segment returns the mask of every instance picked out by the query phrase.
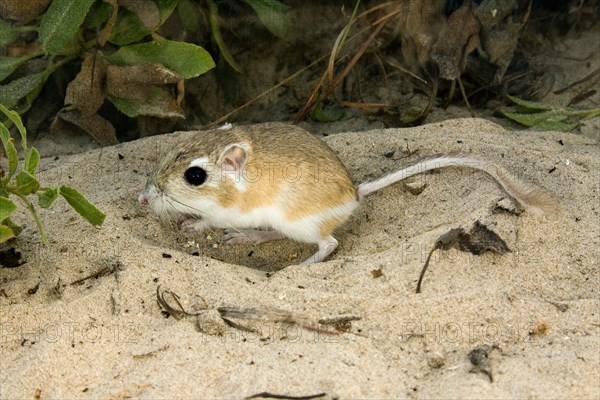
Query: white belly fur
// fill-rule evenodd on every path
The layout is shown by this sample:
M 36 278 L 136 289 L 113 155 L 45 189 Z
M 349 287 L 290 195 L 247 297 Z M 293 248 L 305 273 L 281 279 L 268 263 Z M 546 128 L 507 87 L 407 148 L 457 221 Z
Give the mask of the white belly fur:
M 301 242 L 316 243 L 322 240 L 321 231 L 321 224 L 325 221 L 332 218 L 344 219 L 349 217 L 358 205 L 358 201 L 352 200 L 341 205 L 330 208 L 322 212 L 294 220 L 288 219 L 283 211 L 278 206 L 262 206 L 249 211 L 242 211 L 237 207 L 226 208 L 219 205 L 215 202 L 205 198 L 201 201 L 193 200 L 187 204 L 199 210 L 205 210 L 201 218 L 210 226 L 216 228 L 231 228 L 236 229 L 259 228 L 266 228 L 275 230 L 292 239 Z

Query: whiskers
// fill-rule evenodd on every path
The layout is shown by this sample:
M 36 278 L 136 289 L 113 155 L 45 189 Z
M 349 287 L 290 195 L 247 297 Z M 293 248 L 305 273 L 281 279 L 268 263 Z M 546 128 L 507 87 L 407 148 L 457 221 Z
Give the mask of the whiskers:
M 172 227 L 177 227 L 182 220 L 192 218 L 201 219 L 204 212 L 182 202 L 167 194 L 163 194 L 160 199 L 158 204 L 155 210 L 162 222 Z
M 203 218 L 204 212 L 194 207 L 184 203 L 165 193 L 163 196 L 164 207 L 162 207 L 161 219 L 163 223 L 176 230 L 180 229 L 182 222 L 189 219 L 195 219 L 200 220 Z M 216 234 L 216 230 L 212 226 L 207 226 L 201 231 L 208 232 L 214 235 Z
M 249 239 L 247 243 L 251 243 L 251 235 L 234 222 L 225 220 L 212 220 L 210 225 L 206 219 L 206 215 L 211 215 L 210 207 L 206 209 L 199 209 L 180 200 L 166 193 L 162 193 L 155 201 L 152 207 L 163 225 L 175 230 L 181 230 L 183 221 L 190 220 L 194 220 L 206 222 L 206 225 L 199 223 L 197 232 L 202 231 L 216 236 L 218 229 L 225 229 L 225 232 L 234 232 L 239 236 Z M 184 231 L 194 232 L 196 228 L 194 223 L 189 225 L 194 227 L 191 229 L 183 228 Z M 257 226 L 255 227 L 249 226 L 243 228 L 260 228 Z

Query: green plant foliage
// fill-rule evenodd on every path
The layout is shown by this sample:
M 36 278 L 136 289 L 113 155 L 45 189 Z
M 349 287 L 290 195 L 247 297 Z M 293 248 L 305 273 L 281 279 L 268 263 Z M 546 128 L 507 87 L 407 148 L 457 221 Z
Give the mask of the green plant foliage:
M 548 104 L 524 100 L 511 96 L 507 96 L 511 101 L 517 105 L 518 112 L 502 112 L 506 117 L 522 125 L 539 130 L 547 130 L 567 132 L 577 128 L 583 122 L 595 117 L 600 116 L 600 108 L 581 110 L 570 108 L 566 108 L 554 107 Z
M 64 65 L 80 59 L 89 58 L 90 52 L 102 60 L 103 50 L 93 53 L 88 51 L 103 46 L 106 39 L 117 47 L 113 60 L 118 65 L 140 66 L 150 63 L 159 63 L 179 75 L 179 80 L 196 77 L 215 67 L 212 58 L 202 47 L 188 43 L 157 39 L 151 42 L 137 43 L 158 30 L 173 12 L 181 0 L 155 0 L 112 2 L 105 2 L 97 0 L 54 0 L 39 20 L 39 27 L 31 26 L 12 27 L 4 21 L 0 21 L 0 43 L 9 44 L 15 40 L 20 32 L 37 30 L 42 49 L 19 57 L 0 56 L 0 103 L 9 109 L 15 109 L 21 114 L 28 110 L 43 88 L 51 74 Z M 175 89 L 175 82 L 157 83 L 153 76 L 131 76 L 132 85 L 144 86 L 161 95 L 147 98 L 152 104 L 139 104 L 133 101 L 134 111 L 127 115 L 151 115 L 161 118 L 184 117 L 180 96 Z M 65 103 L 71 110 L 84 112 L 84 117 L 72 117 L 68 122 L 77 126 L 103 126 L 108 128 L 105 140 L 86 128 L 82 128 L 103 144 L 116 143 L 111 123 L 96 114 L 108 92 L 106 86 L 96 88 L 101 97 L 94 100 L 97 107 L 90 111 L 90 104 L 72 103 L 70 98 Z M 106 81 L 106 62 L 102 67 L 94 60 L 93 67 L 81 72 L 71 89 L 93 86 Z M 40 59 L 39 65 L 44 65 L 41 58 L 48 55 L 44 70 L 34 69 L 26 75 L 9 80 L 18 69 L 30 60 Z M 155 109 L 162 105 L 171 108 L 163 111 Z M 143 99 L 138 90 L 134 91 L 139 99 Z M 188 10 L 198 4 L 188 3 Z M 93 37 L 87 42 L 83 41 L 83 37 Z M 77 98 L 85 101 L 85 95 Z M 98 121 L 91 125 L 88 120 Z M 130 98 L 125 98 L 121 103 L 127 102 Z M 57 119 L 64 115 L 59 113 Z M 166 84 L 173 85 L 169 89 Z
M 40 160 L 40 154 L 37 149 L 32 147 L 26 151 L 24 163 L 24 170 L 33 175 L 34 175 L 37 170 L 38 165 Z
M 182 22 L 185 29 L 190 32 L 196 32 L 200 30 L 200 24 L 196 14 L 194 6 L 190 0 L 179 0 L 177 11 L 179 18 Z
M 315 120 L 321 122 L 330 122 L 339 121 L 343 116 L 342 110 L 338 109 L 324 109 L 321 102 L 314 110 L 310 116 Z
M 1 243 L 5 242 L 15 237 L 15 234 L 13 230 L 9 226 L 5 225 L 0 225 L 0 243 Z
M 26 171 L 22 170 L 17 173 L 14 180 L 15 185 L 11 188 L 15 191 L 13 192 L 26 196 L 36 192 L 39 188 L 39 183 L 33 175 Z
M 11 201 L 8 198 L 4 197 L 0 197 L 0 221 L 3 221 L 9 217 L 17 208 L 17 206 Z
M 106 22 L 110 17 L 112 13 L 112 6 L 105 2 L 100 2 L 96 1 L 90 8 L 86 17 L 83 25 L 88 28 L 95 29 L 93 30 L 100 29 L 102 24 Z
M 40 40 L 45 51 L 52 55 L 60 54 L 67 43 L 74 37 L 84 20 L 91 5 L 96 0 L 53 0 L 43 17 L 40 24 L 39 33 Z
M 226 4 L 224 0 L 106 0 L 53 0 L 45 11 L 39 10 L 40 14 L 28 25 L 14 26 L 0 19 L 0 46 L 10 45 L 16 40 L 25 40 L 29 46 L 36 35 L 18 35 L 23 32 L 36 32 L 40 45 L 23 47 L 29 52 L 17 57 L 0 56 L 0 103 L 22 115 L 30 108 L 54 72 L 66 65 L 80 65 L 79 72 L 66 88 L 65 106 L 55 117 L 59 122 L 52 127 L 76 127 L 86 132 L 102 145 L 117 144 L 116 130 L 112 123 L 116 118 L 104 115 L 101 110 L 107 99 L 123 113 L 131 118 L 150 117 L 172 120 L 164 126 L 186 119 L 183 104 L 185 86 L 182 81 L 200 76 L 215 67 L 212 57 L 203 47 L 195 44 L 164 39 L 159 30 L 176 10 L 187 32 L 201 32 L 201 24 L 210 24 L 213 39 L 222 54 L 222 58 L 238 72 L 242 70 L 228 50 L 219 31 L 220 18 L 217 5 Z M 278 0 L 244 0 L 245 4 L 254 11 L 262 22 L 274 35 L 288 42 L 293 39 L 292 26 L 285 13 L 288 7 Z M 58 87 L 52 90 L 62 93 L 61 80 L 57 79 Z M 28 164 L 23 168 L 30 173 L 33 167 Z M 130 70 L 114 67 L 133 67 Z M 58 78 L 72 74 L 59 74 Z
M 0 103 L 0 109 L 17 128 L 19 133 L 21 137 L 21 144 L 23 149 L 27 149 L 26 130 L 18 113 L 13 110 L 8 109 Z
M 9 23 L 1 19 L 0 20 L 0 47 L 4 46 L 12 42 L 16 39 L 19 32 L 15 29 L 13 29 Z
M 27 61 L 38 56 L 38 53 L 32 53 L 32 54 L 19 57 L 12 57 L 0 56 L 0 82 L 8 77 L 18 68 Z
M 159 23 L 155 26 L 151 27 L 145 26 L 137 14 L 129 10 L 121 9 L 116 23 L 109 40 L 112 43 L 119 46 L 124 46 L 139 41 L 147 35 L 157 30 L 166 20 L 172 13 L 177 5 L 178 0 L 154 0 L 155 3 L 158 8 L 160 16 Z
M 293 32 L 291 23 L 285 14 L 287 7 L 277 0 L 244 0 L 255 12 L 261 21 L 274 35 L 287 42 L 293 41 Z M 212 0 L 207 0 L 208 13 L 209 21 L 213 39 L 226 63 L 237 72 L 241 73 L 242 69 L 237 63 L 225 43 L 221 35 L 217 3 Z
M 218 47 L 223 58 L 231 68 L 233 68 L 236 72 L 241 73 L 242 71 L 241 67 L 237 63 L 230 52 L 225 43 L 221 35 L 220 28 L 218 12 L 218 8 L 213 0 L 207 0 L 209 21 L 214 42 L 216 43 Z
M 41 72 L 35 73 L 12 81 L 5 85 L 0 85 L 0 103 L 5 105 L 8 108 L 14 108 L 21 103 L 22 100 L 27 100 L 27 98 L 33 94 L 37 95 L 45 83 L 49 75 L 45 70 Z M 29 109 L 28 105 L 25 109 Z
M 276 0 L 244 0 L 255 12 L 261 21 L 270 32 L 277 37 L 288 42 L 293 39 L 293 35 L 292 24 L 285 14 L 288 7 Z
M 107 58 L 112 64 L 120 66 L 129 66 L 146 63 L 159 63 L 178 74 L 185 79 L 193 78 L 205 73 L 215 67 L 214 61 L 208 52 L 201 47 L 193 44 L 167 40 L 159 42 L 151 42 L 126 46 L 121 48 L 116 52 Z
M 102 224 L 106 215 L 99 210 L 80 193 L 75 189 L 65 186 L 61 186 L 59 189 L 59 193 L 71 206 L 75 210 L 91 224 L 95 226 L 98 226 Z
M 18 166 L 18 156 L 16 148 L 14 144 L 14 139 L 10 135 L 8 129 L 2 124 L 0 124 L 0 136 L 3 146 L 8 162 L 8 170 L 4 178 L 3 182 L 7 183 L 15 172 Z
M 59 193 L 59 188 L 51 188 L 39 194 L 38 195 L 38 203 L 40 207 L 45 208 L 49 208 L 56 198 L 58 197 Z
M 43 208 L 48 208 L 60 194 L 73 209 L 94 226 L 100 226 L 106 216 L 75 189 L 65 186 L 58 188 L 41 188 L 39 182 L 35 176 L 40 159 L 40 155 L 36 148 L 27 148 L 26 132 L 19 115 L 0 104 L 0 112 L 6 116 L 17 128 L 21 137 L 21 143 L 24 154 L 24 159 L 20 169 L 17 151 L 14 144 L 14 140 L 4 122 L 0 122 L 0 137 L 4 151 L 7 156 L 8 169 L 0 181 L 0 244 L 17 236 L 21 231 L 21 227 L 12 222 L 10 218 L 11 214 L 17 209 L 17 205 L 10 199 L 11 196 L 19 199 L 31 213 L 35 221 L 43 242 L 47 241 L 40 219 L 33 204 L 27 197 L 33 194 L 38 195 L 38 204 Z

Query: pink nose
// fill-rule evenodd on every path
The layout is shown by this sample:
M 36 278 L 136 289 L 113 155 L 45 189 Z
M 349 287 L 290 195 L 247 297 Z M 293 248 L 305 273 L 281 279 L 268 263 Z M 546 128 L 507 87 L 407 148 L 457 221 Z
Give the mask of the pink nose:
M 142 205 L 148 205 L 148 199 L 145 193 L 140 193 L 138 197 L 138 202 Z

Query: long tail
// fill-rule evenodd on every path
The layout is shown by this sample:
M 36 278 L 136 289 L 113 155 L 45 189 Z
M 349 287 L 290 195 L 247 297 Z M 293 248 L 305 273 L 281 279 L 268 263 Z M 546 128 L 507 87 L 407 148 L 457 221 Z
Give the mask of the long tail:
M 447 167 L 465 167 L 480 170 L 492 176 L 507 194 L 526 209 L 536 214 L 552 214 L 558 211 L 558 203 L 548 192 L 535 186 L 519 180 L 502 167 L 470 156 L 437 156 L 419 161 L 412 165 L 396 171 L 370 182 L 365 182 L 358 185 L 359 198 L 412 176 L 431 170 Z

